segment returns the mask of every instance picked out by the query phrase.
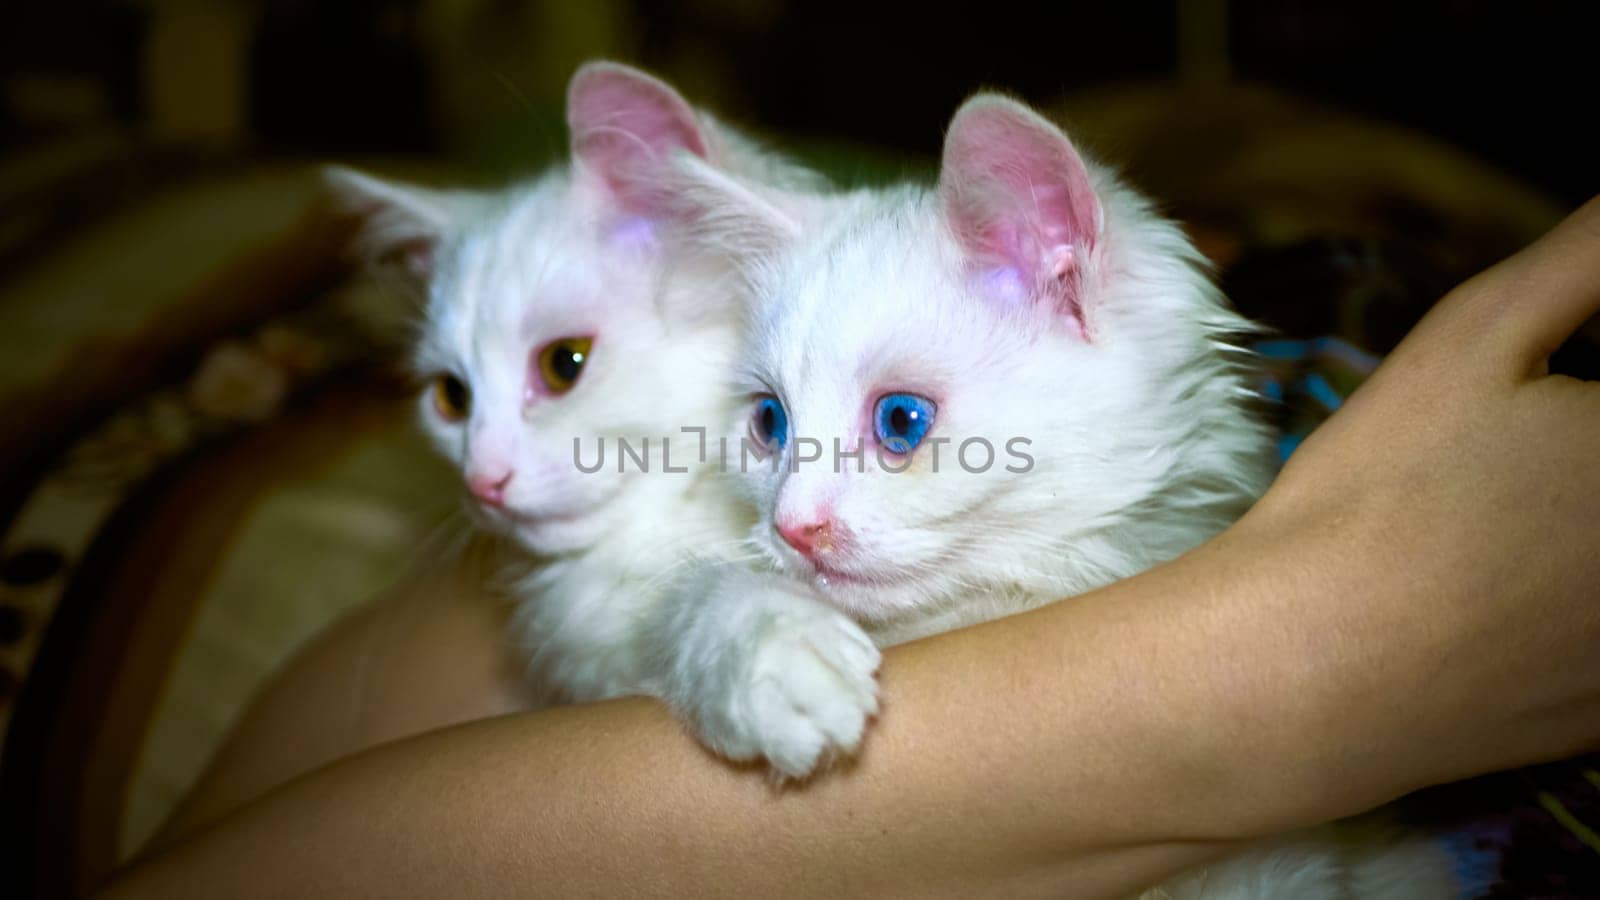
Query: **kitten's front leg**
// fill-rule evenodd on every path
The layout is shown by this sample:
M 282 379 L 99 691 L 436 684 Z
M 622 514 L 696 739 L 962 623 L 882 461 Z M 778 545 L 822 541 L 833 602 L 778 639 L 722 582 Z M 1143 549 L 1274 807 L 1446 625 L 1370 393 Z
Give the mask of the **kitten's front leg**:
M 737 761 L 765 757 L 778 772 L 794 779 L 808 774 L 827 758 L 856 751 L 868 722 L 878 709 L 875 672 L 882 657 L 877 647 L 855 622 L 827 604 L 804 586 L 776 575 L 723 566 L 709 567 L 682 584 L 668 611 L 668 620 L 654 636 L 666 681 L 660 692 L 710 748 Z

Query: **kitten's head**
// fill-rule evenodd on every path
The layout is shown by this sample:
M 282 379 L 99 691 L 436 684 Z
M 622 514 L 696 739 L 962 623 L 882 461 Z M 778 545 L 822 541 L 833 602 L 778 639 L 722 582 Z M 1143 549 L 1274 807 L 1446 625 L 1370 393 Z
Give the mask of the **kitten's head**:
M 397 259 L 427 287 L 426 315 L 414 361 L 425 383 L 420 399 L 421 420 L 441 450 L 460 466 L 476 510 L 540 554 L 582 549 L 599 537 L 637 472 L 581 471 L 573 442 L 592 458 L 598 440 L 674 434 L 682 424 L 696 424 L 732 342 L 727 319 L 697 292 L 677 253 L 668 161 L 681 152 L 719 164 L 699 117 L 669 85 L 615 63 L 596 63 L 580 68 L 568 90 L 572 161 L 525 186 L 490 195 L 444 194 L 340 172 L 335 181 L 368 215 L 362 241 L 370 255 Z
M 1176 554 L 1224 525 L 1263 486 L 1264 434 L 1240 404 L 1244 388 L 1226 340 L 1249 325 L 1229 311 L 1198 268 L 1199 257 L 1180 231 L 1107 173 L 1087 164 L 1061 130 L 1018 103 L 981 95 L 962 106 L 949 127 L 937 190 L 901 189 L 843 202 L 818 226 L 772 218 L 770 210 L 722 217 L 745 235 L 764 230 L 780 252 L 759 255 L 751 266 L 757 310 L 746 359 L 750 439 L 774 449 L 777 466 L 749 466 L 746 481 L 762 514 L 755 538 L 784 570 L 813 581 L 841 608 L 870 620 L 925 616 L 932 607 L 996 589 L 1060 596 L 1111 580 Z M 835 456 L 835 440 L 845 452 L 862 449 L 861 458 Z

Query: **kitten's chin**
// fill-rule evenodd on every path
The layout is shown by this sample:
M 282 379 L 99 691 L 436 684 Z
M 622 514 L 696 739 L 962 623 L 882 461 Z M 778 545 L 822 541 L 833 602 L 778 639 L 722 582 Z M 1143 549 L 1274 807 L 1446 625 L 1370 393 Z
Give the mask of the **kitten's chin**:
M 792 570 L 791 574 L 809 582 L 828 603 L 846 614 L 863 619 L 876 619 L 915 603 L 920 594 L 915 580 L 896 574 L 875 573 L 866 574 L 833 568 L 826 565 L 811 564 L 804 567 L 806 571 Z
M 491 516 L 498 528 L 536 556 L 554 556 L 584 551 L 595 545 L 607 532 L 596 509 L 564 514 L 530 514 L 513 511 L 495 511 Z
M 855 620 L 881 645 L 890 645 L 916 639 L 956 627 L 964 622 L 952 617 L 952 607 L 935 601 L 940 595 L 940 587 L 923 578 L 909 577 L 871 582 L 860 579 L 847 580 L 816 577 L 811 580 L 819 596 L 829 605 Z
M 914 614 L 926 605 L 930 594 L 930 575 L 913 568 L 871 566 L 865 559 L 857 558 L 853 561 L 862 564 L 849 567 L 826 559 L 808 560 L 783 544 L 768 543 L 766 547 L 771 558 L 786 576 L 811 585 L 827 603 L 842 612 L 864 622 L 892 619 Z

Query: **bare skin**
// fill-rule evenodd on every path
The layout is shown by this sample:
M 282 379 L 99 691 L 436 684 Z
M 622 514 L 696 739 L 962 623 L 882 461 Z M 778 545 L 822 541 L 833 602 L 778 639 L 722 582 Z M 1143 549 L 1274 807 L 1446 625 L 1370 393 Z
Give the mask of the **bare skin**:
M 464 549 L 454 548 L 422 564 L 420 579 L 403 579 L 390 596 L 348 617 L 297 656 L 252 703 L 197 785 L 151 843 L 154 849 L 307 771 L 370 747 L 451 725 L 532 708 L 505 641 L 507 605 L 504 597 L 483 587 L 498 569 L 495 546 L 482 540 Z
M 551 895 L 1123 896 L 1254 837 L 1361 811 L 1423 786 L 1600 746 L 1600 552 L 1600 386 L 1546 375 L 1547 355 L 1600 306 L 1600 201 L 1592 202 L 1530 249 L 1451 292 L 1342 411 L 1305 444 L 1267 496 L 1230 531 L 1176 562 L 1069 602 L 891 650 L 883 668 L 885 710 L 859 760 L 795 789 L 775 790 L 761 772 L 730 767 L 701 752 L 653 702 L 634 700 L 462 721 L 510 704 L 491 607 L 480 601 L 439 604 L 404 628 L 381 612 L 351 625 L 284 675 L 181 816 L 166 845 L 117 880 L 111 895 Z M 388 663 L 364 669 L 360 725 L 313 739 L 293 734 L 342 722 L 332 707 L 310 702 L 352 675 L 343 647 L 368 647 L 388 628 Z M 452 670 L 447 686 L 418 693 L 411 674 Z M 331 763 L 273 789 L 278 781 L 332 759 Z M 470 577 L 445 590 L 472 594 Z

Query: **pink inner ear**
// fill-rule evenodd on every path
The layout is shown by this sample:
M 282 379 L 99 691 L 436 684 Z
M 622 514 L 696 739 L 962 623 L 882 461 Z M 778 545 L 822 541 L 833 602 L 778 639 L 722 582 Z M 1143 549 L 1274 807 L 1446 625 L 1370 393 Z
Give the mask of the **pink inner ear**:
M 978 271 L 1014 270 L 1026 285 L 1062 304 L 1063 311 L 1081 318 L 1074 275 L 1093 248 L 1100 216 L 1099 203 L 1080 157 L 1062 132 L 1021 105 L 999 98 L 979 98 L 967 103 L 953 119 L 945 144 L 940 187 L 949 224 Z
M 385 256 L 385 261 L 397 264 L 412 278 L 425 283 L 432 277 L 438 240 L 433 238 L 417 238 L 393 247 Z
M 440 235 L 434 226 L 392 200 L 371 200 L 351 209 L 364 221 L 354 241 L 358 251 L 373 263 L 396 266 L 418 282 L 427 282 L 432 276 Z
M 695 112 L 674 90 L 644 73 L 614 64 L 598 63 L 585 66 L 575 75 L 569 89 L 567 113 L 574 157 L 599 177 L 628 211 L 653 216 L 665 213 L 661 176 L 673 152 L 683 149 L 705 159 L 709 154 Z

